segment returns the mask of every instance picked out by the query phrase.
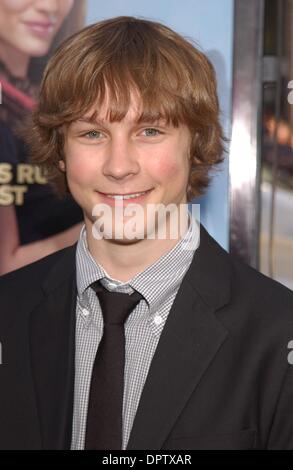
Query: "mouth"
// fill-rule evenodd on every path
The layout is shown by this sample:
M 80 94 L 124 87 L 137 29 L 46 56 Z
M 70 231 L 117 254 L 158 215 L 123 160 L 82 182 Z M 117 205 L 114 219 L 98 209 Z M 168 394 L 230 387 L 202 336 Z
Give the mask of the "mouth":
M 32 32 L 36 35 L 40 37 L 46 37 L 51 35 L 54 29 L 54 23 L 50 22 L 24 22 L 25 26 Z
M 143 201 L 146 197 L 153 189 L 152 187 L 151 189 L 143 191 L 141 191 L 130 193 L 125 193 L 121 194 L 117 193 L 105 193 L 98 191 L 98 192 L 102 197 L 108 203 L 112 205 L 119 203 L 129 203 L 127 202 L 138 203 L 143 202 Z

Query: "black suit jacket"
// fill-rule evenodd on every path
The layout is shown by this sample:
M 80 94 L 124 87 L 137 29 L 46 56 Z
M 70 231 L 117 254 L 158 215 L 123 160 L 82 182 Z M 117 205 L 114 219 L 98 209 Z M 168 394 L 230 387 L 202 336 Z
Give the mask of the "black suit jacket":
M 293 367 L 288 360 L 288 342 L 293 339 L 293 292 L 227 254 L 201 226 L 201 243 L 184 278 L 169 314 L 152 361 L 135 418 L 127 449 L 293 449 Z M 0 278 L 0 339 L 2 346 L 2 363 L 0 367 L 0 449 L 70 449 L 73 407 L 76 291 L 75 266 L 76 244 Z

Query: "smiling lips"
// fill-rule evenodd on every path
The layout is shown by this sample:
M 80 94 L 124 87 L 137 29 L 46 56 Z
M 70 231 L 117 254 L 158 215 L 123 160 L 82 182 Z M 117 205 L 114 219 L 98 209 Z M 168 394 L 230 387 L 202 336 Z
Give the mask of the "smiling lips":
M 141 200 L 145 195 L 149 193 L 152 189 L 141 192 L 133 193 L 123 194 L 103 193 L 99 192 L 103 197 L 109 200 L 116 201 L 133 200 L 133 202 L 135 202 Z
M 23 23 L 29 28 L 29 30 L 33 32 L 37 35 L 41 37 L 45 37 L 51 35 L 52 32 L 54 28 L 54 23 L 50 22 L 45 23 L 39 22 L 27 22 Z
M 143 191 L 134 193 L 116 194 L 118 193 L 100 193 L 103 194 L 105 196 L 112 198 L 119 199 L 126 199 L 139 197 L 151 191 L 152 190 L 145 190 L 147 191 Z
M 107 194 L 107 198 L 108 197 L 116 199 L 129 199 L 136 198 L 145 194 L 151 190 L 147 190 L 147 191 L 135 193 L 127 194 Z

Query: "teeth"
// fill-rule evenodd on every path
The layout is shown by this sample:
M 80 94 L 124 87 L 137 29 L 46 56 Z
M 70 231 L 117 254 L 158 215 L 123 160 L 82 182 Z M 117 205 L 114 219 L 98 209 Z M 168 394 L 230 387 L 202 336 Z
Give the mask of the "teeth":
M 124 195 L 126 196 L 120 195 L 108 195 L 108 197 L 118 200 L 129 199 L 137 197 L 147 193 L 149 191 L 146 191 L 142 193 L 137 193 L 129 195 Z

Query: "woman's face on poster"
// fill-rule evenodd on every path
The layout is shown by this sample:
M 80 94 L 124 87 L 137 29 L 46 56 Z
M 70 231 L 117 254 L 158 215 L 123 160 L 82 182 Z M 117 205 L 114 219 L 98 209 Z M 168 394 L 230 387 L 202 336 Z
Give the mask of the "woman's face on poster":
M 0 40 L 5 44 L 33 57 L 39 57 L 45 55 L 48 51 L 54 37 L 60 28 L 64 20 L 69 13 L 75 0 L 0 0 Z

